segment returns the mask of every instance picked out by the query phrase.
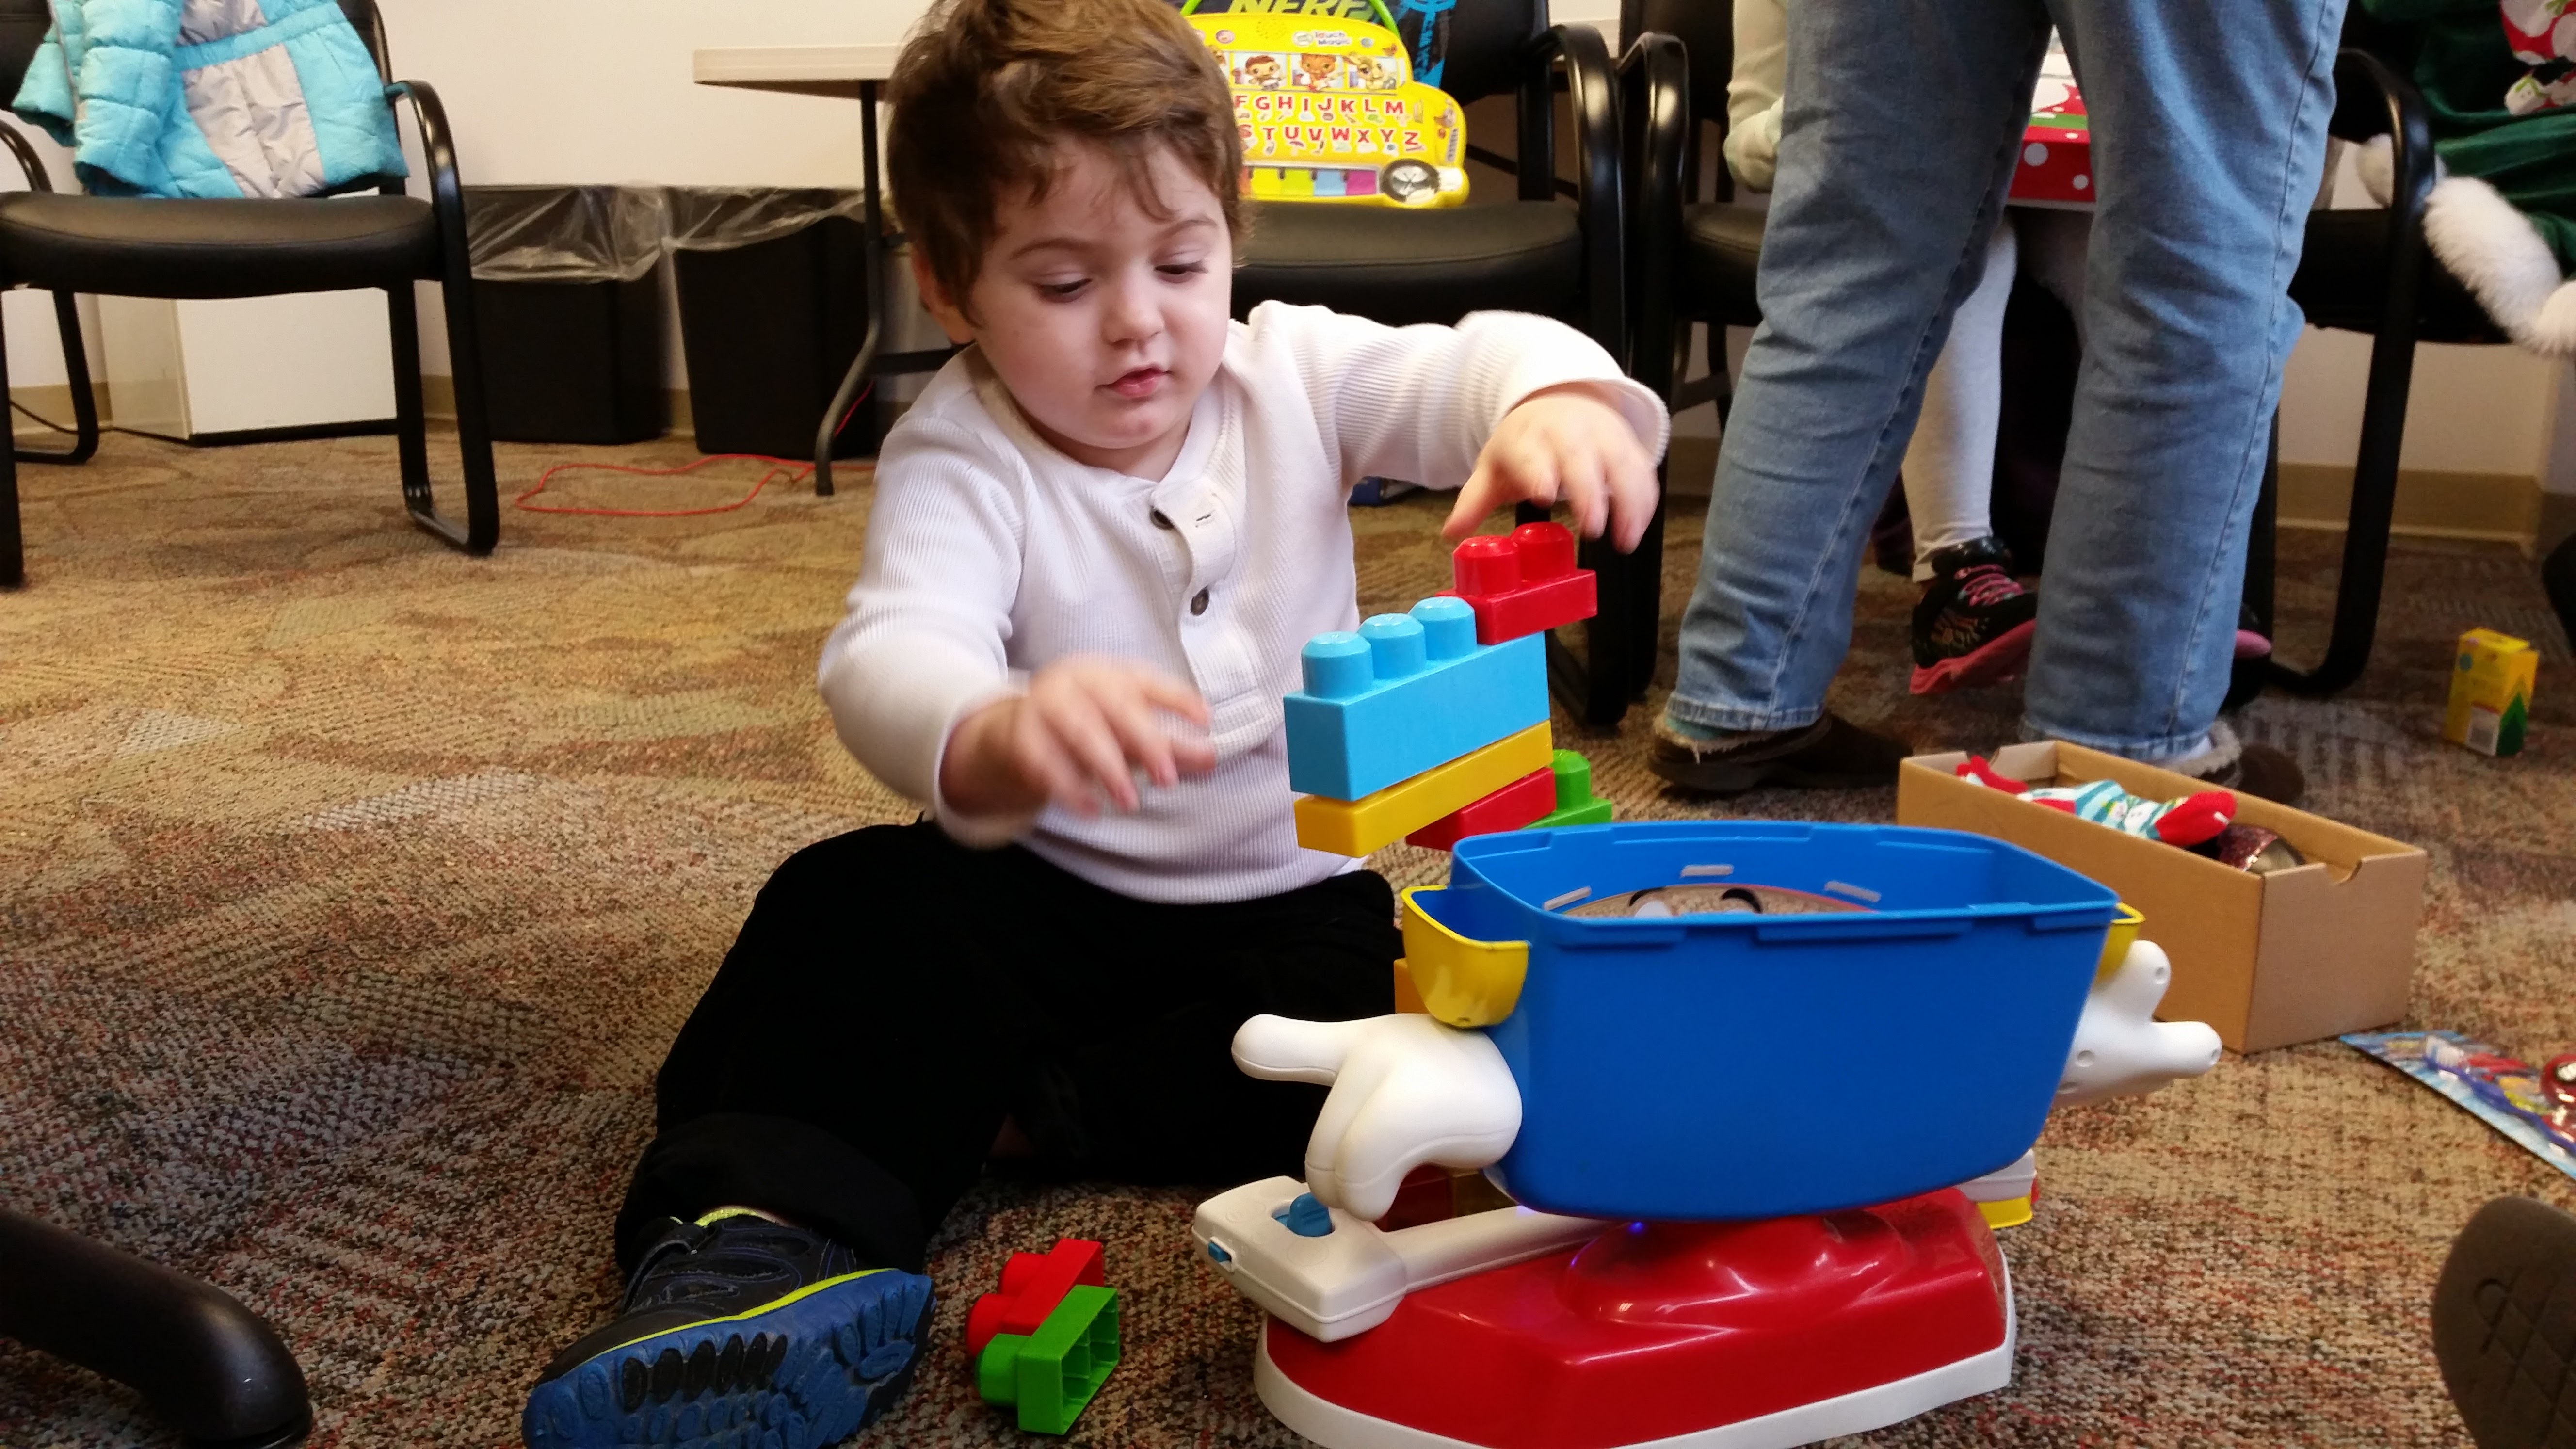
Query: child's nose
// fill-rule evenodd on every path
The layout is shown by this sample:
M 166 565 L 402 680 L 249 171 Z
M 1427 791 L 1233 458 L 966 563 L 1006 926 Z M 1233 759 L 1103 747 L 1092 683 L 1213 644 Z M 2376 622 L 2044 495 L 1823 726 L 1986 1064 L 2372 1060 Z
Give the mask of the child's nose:
M 1148 286 L 1134 281 L 1127 281 L 1110 288 L 1103 319 L 1105 340 L 1113 344 L 1126 345 L 1150 339 L 1162 330 L 1161 314 Z

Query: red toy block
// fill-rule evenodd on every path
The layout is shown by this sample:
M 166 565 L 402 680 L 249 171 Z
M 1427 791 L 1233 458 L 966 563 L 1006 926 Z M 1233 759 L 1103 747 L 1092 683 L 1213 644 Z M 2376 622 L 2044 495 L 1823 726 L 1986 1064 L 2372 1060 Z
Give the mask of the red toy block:
M 1510 831 L 1529 824 L 1556 808 L 1553 766 L 1532 772 L 1407 835 L 1408 844 L 1445 851 L 1467 836 Z
M 1000 1276 L 999 1291 L 980 1296 L 970 1309 L 966 1342 L 968 1357 L 974 1358 L 998 1332 L 1032 1336 L 1076 1284 L 1106 1287 L 1103 1243 L 1062 1237 L 1048 1254 L 1013 1253 Z
M 1492 645 L 1592 617 L 1597 609 L 1597 580 L 1591 571 L 1577 568 L 1574 536 L 1564 527 L 1548 521 L 1521 525 L 1507 536 L 1480 536 L 1466 540 L 1453 552 L 1454 589 L 1446 591 L 1468 602 L 1476 615 L 1478 643 Z

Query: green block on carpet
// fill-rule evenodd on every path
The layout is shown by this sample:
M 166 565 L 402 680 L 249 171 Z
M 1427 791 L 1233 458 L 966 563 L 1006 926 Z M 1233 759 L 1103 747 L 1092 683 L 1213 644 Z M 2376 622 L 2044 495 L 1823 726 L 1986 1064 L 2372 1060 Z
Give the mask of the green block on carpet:
M 1613 816 L 1613 805 L 1592 795 L 1589 762 L 1577 752 L 1559 749 L 1553 752 L 1552 766 L 1556 793 L 1556 809 L 1525 827 L 1531 829 L 1611 823 Z
M 1025 1431 L 1057 1435 L 1066 1434 L 1120 1359 L 1116 1289 L 1077 1284 L 1032 1335 L 996 1334 L 977 1358 L 977 1390 L 988 1403 L 1016 1407 L 1018 1427 Z

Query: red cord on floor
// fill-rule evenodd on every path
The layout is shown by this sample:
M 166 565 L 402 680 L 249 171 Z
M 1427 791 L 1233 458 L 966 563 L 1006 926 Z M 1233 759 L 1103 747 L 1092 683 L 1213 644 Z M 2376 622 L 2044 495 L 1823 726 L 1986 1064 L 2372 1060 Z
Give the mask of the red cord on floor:
M 797 482 L 812 474 L 815 464 L 756 454 L 713 454 L 676 468 L 658 469 L 603 463 L 561 463 L 545 469 L 534 485 L 514 497 L 513 506 L 525 511 L 554 514 L 618 517 L 666 518 L 700 516 L 738 510 L 750 504 L 771 481 Z M 727 461 L 758 461 L 772 465 L 742 498 L 729 503 L 693 509 L 651 510 L 569 507 L 530 504 L 527 500 L 545 491 L 557 474 L 572 471 L 600 471 L 650 477 L 674 477 L 688 474 L 710 464 Z M 864 386 L 834 430 L 836 438 L 873 391 L 873 380 Z
M 522 510 L 543 513 L 619 517 L 679 517 L 698 516 L 737 510 L 751 503 L 770 482 L 782 478 L 791 483 L 811 474 L 813 466 L 810 462 L 800 465 L 765 455 L 739 454 L 716 454 L 677 468 L 657 469 L 601 463 L 563 463 L 546 469 L 533 486 L 516 496 L 514 506 Z M 544 491 L 558 473 L 581 470 L 601 471 L 651 477 L 683 476 L 709 464 L 726 461 L 761 461 L 772 465 L 744 496 L 732 502 L 701 508 L 669 510 L 647 510 L 535 505 L 526 501 Z

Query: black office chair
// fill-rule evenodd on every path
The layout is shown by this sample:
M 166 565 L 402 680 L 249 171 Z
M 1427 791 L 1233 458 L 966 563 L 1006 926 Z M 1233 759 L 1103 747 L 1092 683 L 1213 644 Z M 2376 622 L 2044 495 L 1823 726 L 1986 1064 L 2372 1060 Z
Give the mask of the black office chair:
M 1733 401 L 1725 361 L 1724 328 L 1757 326 L 1762 321 L 1755 289 L 1766 212 L 1736 202 L 1733 176 L 1722 163 L 1714 165 L 1714 196 L 1702 201 L 1700 176 L 1728 136 L 1727 88 L 1733 63 L 1731 5 L 1724 0 L 1622 0 L 1620 80 L 1629 167 L 1633 375 L 1666 396 L 1673 411 L 1714 402 L 1722 427 Z M 1697 326 L 1708 326 L 1708 375 L 1689 379 L 1687 366 Z
M 1441 88 L 1465 104 L 1489 95 L 1511 93 L 1517 100 L 1517 154 L 1507 157 L 1473 146 L 1468 155 L 1516 176 L 1516 201 L 1431 210 L 1278 203 L 1258 206 L 1232 293 L 1238 316 L 1265 300 L 1327 305 L 1394 325 L 1452 322 L 1479 309 L 1508 309 L 1551 314 L 1588 333 L 1617 359 L 1627 356 L 1619 129 L 1607 46 L 1589 27 L 1549 25 L 1545 0 L 1461 0 L 1447 17 L 1449 37 Z M 1581 563 L 1597 573 L 1601 601 L 1579 652 L 1550 637 L 1550 671 L 1558 692 L 1589 723 L 1613 723 L 1652 673 L 1661 514 L 1635 554 L 1622 557 L 1604 541 L 1585 543 Z M 1560 77 L 1571 102 L 1574 181 L 1557 181 L 1554 103 Z
M 446 114 L 427 84 L 391 81 L 383 27 L 372 0 L 338 0 L 374 53 L 389 104 L 411 102 L 430 175 L 430 200 L 412 198 L 399 178 L 351 186 L 380 194 L 294 200 L 131 199 L 52 194 L 39 167 L 28 166 L 32 191 L 0 194 L 0 287 L 27 285 L 55 291 L 183 299 L 232 298 L 379 287 L 387 293 L 395 368 L 398 448 L 404 505 L 417 524 L 470 554 L 488 553 L 498 540 L 499 514 L 470 278 L 462 195 Z M 418 279 L 442 283 L 466 499 L 463 525 L 437 513 L 431 494 L 413 284 Z M 24 582 L 13 441 L 0 429 L 0 588 Z M 14 96 L 30 57 L 14 45 L 26 33 L 23 23 L 0 33 L 13 45 L 0 59 L 0 85 Z M 74 362 L 75 409 L 85 411 L 86 361 Z M 5 350 L 0 350 L 0 391 L 6 391 Z M 96 419 L 88 417 L 83 437 L 94 443 Z M 17 139 L 22 165 L 35 158 Z M 12 0 L 14 14 L 26 11 L 25 0 Z
M 0 1335 L 53 1354 L 136 1389 L 156 1415 L 181 1434 L 190 1449 L 279 1449 L 303 1439 L 310 1426 L 309 1398 L 301 1370 L 271 1327 L 223 1291 L 19 1213 L 0 1208 Z

